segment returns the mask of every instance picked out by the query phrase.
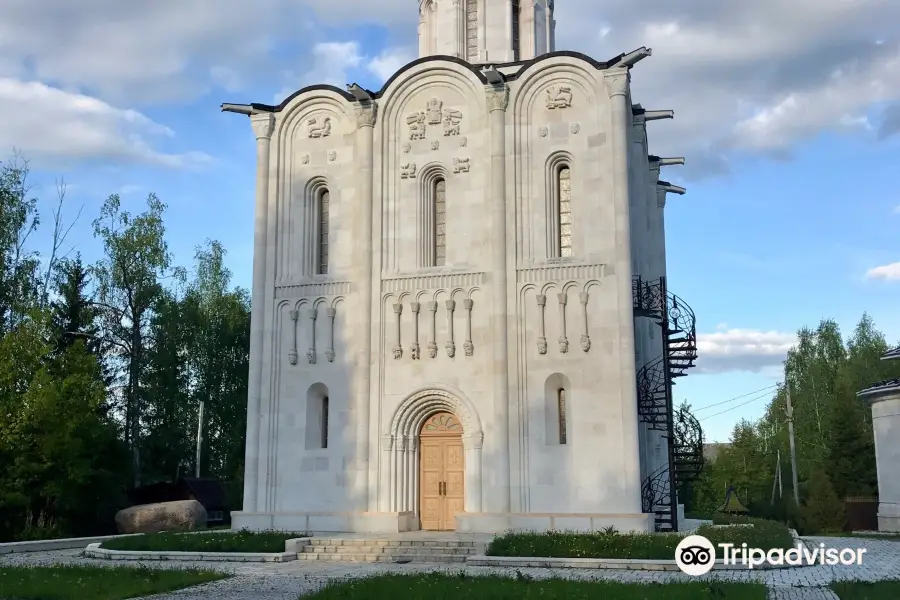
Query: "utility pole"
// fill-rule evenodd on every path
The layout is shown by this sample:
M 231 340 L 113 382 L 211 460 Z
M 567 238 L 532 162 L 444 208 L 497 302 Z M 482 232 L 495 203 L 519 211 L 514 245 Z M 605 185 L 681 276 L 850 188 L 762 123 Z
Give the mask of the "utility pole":
M 781 467 L 780 460 L 780 450 L 777 450 L 777 458 L 776 467 L 773 479 L 773 486 L 770 500 L 770 504 L 774 505 L 775 495 L 779 480 Z
M 785 380 L 786 402 L 786 416 L 788 425 L 792 474 L 793 492 L 795 503 L 799 506 L 799 500 L 798 479 L 796 457 L 795 442 L 793 422 L 793 410 L 791 402 L 789 379 L 786 376 Z
M 195 472 L 195 478 L 200 478 L 201 447 L 202 443 L 202 435 L 204 412 L 204 401 L 201 400 L 199 406 L 198 423 L 196 445 Z

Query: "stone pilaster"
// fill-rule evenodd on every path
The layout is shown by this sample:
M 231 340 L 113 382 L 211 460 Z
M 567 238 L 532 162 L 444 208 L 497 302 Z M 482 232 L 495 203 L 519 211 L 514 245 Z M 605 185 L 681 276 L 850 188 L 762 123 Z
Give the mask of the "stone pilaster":
M 491 246 L 491 331 L 493 340 L 490 359 L 495 422 L 497 439 L 492 450 L 496 453 L 492 460 L 493 476 L 492 505 L 486 512 L 510 512 L 510 467 L 509 370 L 507 281 L 507 222 L 506 199 L 506 111 L 509 101 L 509 88 L 505 85 L 489 87 L 487 91 L 487 107 L 489 112 L 491 169 L 490 174 L 490 211 L 493 236 Z
M 629 73 L 625 68 L 608 71 L 604 76 L 611 103 L 611 122 L 613 185 L 613 202 L 615 213 L 616 248 L 614 268 L 618 299 L 618 348 L 622 383 L 620 387 L 624 446 L 622 450 L 623 474 L 622 480 L 623 490 L 628 496 L 628 505 L 635 514 L 641 512 L 640 444 L 638 436 L 638 427 L 635 352 L 635 339 L 632 291 L 631 239 L 629 154 L 629 132 L 633 125 L 629 88 Z
M 367 511 L 377 510 L 377 470 L 370 468 L 370 458 L 377 450 L 370 447 L 371 411 L 372 386 L 371 372 L 377 353 L 373 351 L 372 331 L 380 321 L 380 316 L 373 312 L 373 233 L 372 229 L 374 200 L 374 127 L 377 117 L 377 104 L 373 101 L 359 103 L 356 109 L 357 120 L 355 161 L 359 171 L 358 218 L 354 244 L 354 256 L 361 257 L 355 264 L 352 278 L 360 291 L 358 295 L 360 325 L 357 329 L 356 368 L 353 375 L 353 411 L 357 416 L 356 459 L 359 479 L 357 492 L 362 499 L 360 510 Z
M 261 398 L 263 367 L 263 344 L 265 315 L 267 238 L 270 154 L 271 139 L 275 123 L 274 115 L 270 113 L 251 114 L 250 120 L 257 143 L 257 158 L 254 227 L 254 249 L 251 309 L 251 329 L 248 392 L 247 429 L 245 451 L 245 466 L 243 511 L 252 512 L 258 510 L 259 471 L 261 459 L 259 441 L 261 414 Z

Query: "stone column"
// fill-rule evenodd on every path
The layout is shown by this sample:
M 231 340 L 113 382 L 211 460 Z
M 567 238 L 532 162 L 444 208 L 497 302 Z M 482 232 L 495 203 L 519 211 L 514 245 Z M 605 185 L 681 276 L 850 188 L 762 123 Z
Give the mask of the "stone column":
M 505 85 L 488 87 L 487 94 L 491 137 L 490 142 L 491 163 L 490 178 L 490 211 L 492 228 L 491 265 L 492 295 L 491 318 L 492 344 L 490 364 L 493 382 L 494 421 L 497 425 L 495 432 L 497 438 L 491 445 L 496 453 L 491 462 L 494 470 L 492 479 L 494 504 L 486 512 L 510 512 L 510 471 L 508 349 L 507 263 L 506 158 L 506 138 L 505 121 L 509 98 L 509 89 Z
M 625 68 L 608 71 L 604 76 L 610 98 L 611 110 L 612 165 L 614 178 L 613 201 L 615 212 L 616 250 L 614 267 L 618 298 L 618 343 L 621 404 L 623 419 L 623 446 L 622 450 L 623 488 L 627 495 L 622 500 L 619 510 L 637 513 L 641 512 L 641 490 L 638 427 L 635 352 L 635 339 L 632 292 L 631 233 L 629 210 L 630 194 L 629 161 L 629 133 L 632 128 L 632 114 L 629 95 L 629 73 Z
M 357 419 L 356 466 L 361 477 L 356 491 L 362 499 L 359 510 L 366 511 L 377 510 L 377 469 L 370 468 L 370 449 L 371 379 L 372 363 L 376 356 L 372 348 L 372 330 L 380 318 L 373 314 L 373 233 L 372 228 L 374 204 L 373 198 L 374 156 L 374 127 L 377 116 L 377 104 L 373 101 L 359 102 L 356 111 L 357 121 L 355 161 L 359 188 L 356 236 L 354 243 L 354 255 L 360 258 L 353 274 L 358 293 L 360 319 L 363 325 L 359 329 L 359 345 L 356 349 L 355 371 L 353 375 L 354 410 Z
M 860 393 L 860 397 L 871 403 L 875 446 L 879 504 L 878 511 L 878 530 L 882 532 L 900 533 L 900 379 L 893 385 L 878 386 Z
M 270 144 L 276 118 L 271 112 L 251 115 L 250 120 L 257 142 L 257 155 L 254 233 L 254 251 L 252 285 L 250 353 L 248 389 L 247 428 L 246 438 L 243 512 L 254 512 L 258 510 L 259 468 L 260 459 L 259 434 L 261 415 L 260 401 L 263 371 L 263 339 L 266 308 L 265 300 L 266 261 L 267 247 Z

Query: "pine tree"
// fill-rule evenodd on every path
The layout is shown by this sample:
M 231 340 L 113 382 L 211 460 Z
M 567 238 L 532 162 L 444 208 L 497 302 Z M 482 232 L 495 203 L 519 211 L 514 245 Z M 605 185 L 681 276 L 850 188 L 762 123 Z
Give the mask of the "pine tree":
M 800 523 L 803 529 L 802 533 L 807 535 L 824 532 L 837 532 L 842 530 L 845 523 L 845 506 L 836 493 L 828 475 L 823 469 L 814 469 L 809 479 L 806 483 L 805 500 L 800 511 Z

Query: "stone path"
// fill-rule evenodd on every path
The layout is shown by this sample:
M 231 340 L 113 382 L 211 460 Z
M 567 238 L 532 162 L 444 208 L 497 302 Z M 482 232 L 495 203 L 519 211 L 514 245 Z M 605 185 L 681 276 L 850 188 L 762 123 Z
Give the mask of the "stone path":
M 229 579 L 173 593 L 149 597 L 145 600 L 296 600 L 302 594 L 313 592 L 329 581 L 350 579 L 386 573 L 463 572 L 469 575 L 509 575 L 516 572 L 537 579 L 556 577 L 583 580 L 613 580 L 625 582 L 667 582 L 692 580 L 689 576 L 676 572 L 654 572 L 638 571 L 473 567 L 449 565 L 362 563 L 335 563 L 312 561 L 294 561 L 286 563 L 215 563 L 167 562 L 144 563 L 153 568 L 176 568 L 193 567 L 216 570 L 234 575 Z M 770 589 L 770 597 L 774 600 L 833 600 L 837 597 L 825 587 L 833 581 L 846 579 L 872 581 L 900 578 L 900 542 L 855 538 L 804 538 L 809 546 L 823 544 L 827 547 L 867 548 L 862 566 L 817 566 L 759 571 L 726 571 L 709 573 L 705 578 L 726 581 L 764 582 Z M 81 558 L 78 550 L 0 555 L 0 565 L 89 564 L 108 566 L 120 564 L 106 560 Z

